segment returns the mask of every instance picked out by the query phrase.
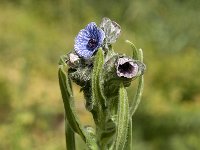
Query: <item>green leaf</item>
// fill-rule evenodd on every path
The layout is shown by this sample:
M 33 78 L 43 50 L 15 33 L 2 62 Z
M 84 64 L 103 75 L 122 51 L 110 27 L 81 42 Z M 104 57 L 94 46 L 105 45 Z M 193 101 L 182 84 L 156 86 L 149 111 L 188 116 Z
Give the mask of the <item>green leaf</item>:
M 77 116 L 76 113 L 73 102 L 73 96 L 71 88 L 71 84 L 70 80 L 64 70 L 62 65 L 60 65 L 59 68 L 58 73 L 59 79 L 59 83 L 62 96 L 65 110 L 65 114 L 70 127 L 74 130 L 73 131 L 79 134 L 84 141 L 86 141 L 85 136 L 83 132 L 83 130 L 80 124 Z
M 106 101 L 102 91 L 101 78 L 102 70 L 104 62 L 104 57 L 102 49 L 98 49 L 98 52 L 97 52 L 94 64 L 92 75 L 92 102 L 95 107 L 97 107 L 97 111 L 101 111 L 99 112 L 97 113 L 101 113 L 102 109 L 106 107 Z
M 136 47 L 133 43 L 128 40 L 124 41 L 129 44 L 130 44 L 131 47 L 133 51 L 133 55 L 132 58 L 136 60 L 139 60 L 139 54 L 137 53 L 139 53 Z
M 133 115 L 137 109 L 139 104 L 140 103 L 143 91 L 144 82 L 144 78 L 142 74 L 139 78 L 139 81 L 137 89 L 136 94 L 131 104 L 130 109 L 130 115 L 133 116 Z M 143 61 L 143 54 L 142 49 L 139 49 L 138 52 L 138 58 L 142 63 Z
M 65 120 L 65 129 L 66 143 L 67 150 L 76 150 L 75 143 L 75 137 L 74 132 L 71 128 L 67 122 L 67 120 Z
M 144 78 L 142 74 L 139 78 L 139 81 L 135 97 L 134 98 L 132 102 L 131 100 L 130 109 L 130 115 L 133 116 L 133 115 L 137 109 L 140 102 L 143 91 L 144 79 Z M 140 49 L 138 50 L 135 45 L 131 42 L 127 40 L 125 41 L 130 44 L 132 48 L 133 54 L 132 58 L 138 60 L 142 63 L 143 61 L 143 54 L 142 49 Z
M 143 52 L 141 48 L 138 50 L 138 60 L 142 62 L 143 62 Z
M 59 63 L 57 64 L 61 65 L 66 66 L 66 62 L 68 59 L 66 55 L 62 55 L 60 58 Z
M 139 81 L 135 97 L 134 98 L 134 99 L 131 104 L 130 111 L 131 116 L 133 116 L 133 115 L 137 109 L 139 104 L 140 103 L 143 91 L 144 79 L 143 75 L 139 77 Z
M 127 140 L 125 146 L 125 150 L 133 150 L 133 136 L 132 138 L 133 131 L 132 122 L 132 118 L 129 118 L 128 132 Z
M 72 132 L 75 132 L 80 135 L 82 139 L 86 142 L 88 146 L 96 148 L 93 150 L 95 150 L 98 148 L 97 144 L 94 138 L 94 136 L 90 136 L 90 134 L 82 127 L 80 123 L 74 106 L 73 95 L 72 91 L 71 82 L 68 76 L 64 70 L 63 67 L 63 65 L 60 65 L 59 68 L 58 74 L 59 78 L 59 82 L 62 96 L 65 110 L 65 124 L 66 122 L 65 128 L 67 144 L 67 148 L 71 150 L 73 150 L 72 148 L 74 147 L 75 149 L 75 144 L 74 133 Z
M 119 95 L 118 107 L 117 118 L 118 116 L 117 120 L 116 135 L 114 142 L 114 144 L 112 148 L 114 150 L 123 150 L 126 142 L 128 129 L 129 119 L 129 104 L 127 94 L 127 92 L 123 84 L 122 83 L 120 84 Z

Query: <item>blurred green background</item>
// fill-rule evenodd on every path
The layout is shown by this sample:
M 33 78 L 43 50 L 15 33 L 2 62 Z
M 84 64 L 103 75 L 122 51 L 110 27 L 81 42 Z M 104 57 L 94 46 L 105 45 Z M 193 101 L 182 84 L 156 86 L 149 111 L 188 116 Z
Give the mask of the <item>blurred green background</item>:
M 64 54 L 73 49 L 74 39 L 80 29 L 84 28 L 89 22 L 94 21 L 99 24 L 102 17 L 106 16 L 120 24 L 122 28 L 122 34 L 114 46 L 115 50 L 121 53 L 125 53 L 131 56 L 131 49 L 124 41 L 127 39 L 135 43 L 138 48 L 142 48 L 144 52 L 144 60 L 147 66 L 145 77 L 145 85 L 143 98 L 138 110 L 134 118 L 134 150 L 199 150 L 200 146 L 200 44 L 200 0 L 152 0 L 148 1 L 144 0 L 103 0 L 99 1 L 89 0 L 0 0 L 0 150 L 65 150 L 64 124 L 63 115 L 64 110 L 58 84 L 57 73 L 59 56 Z M 81 92 L 79 94 L 79 87 L 75 86 L 77 107 L 82 123 L 87 124 L 92 124 L 91 117 L 84 109 L 84 100 Z M 132 87 L 128 89 L 130 99 L 133 95 L 134 81 Z

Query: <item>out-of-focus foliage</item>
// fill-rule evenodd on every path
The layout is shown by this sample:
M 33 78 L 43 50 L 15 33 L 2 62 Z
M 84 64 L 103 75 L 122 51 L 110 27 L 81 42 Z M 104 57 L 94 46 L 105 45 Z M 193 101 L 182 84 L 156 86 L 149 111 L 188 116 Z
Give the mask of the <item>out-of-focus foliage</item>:
M 143 48 L 144 54 L 144 60 L 147 65 L 147 70 L 145 74 L 145 82 L 144 95 L 140 106 L 133 120 L 134 130 L 134 150 L 186 150 L 190 149 L 197 150 L 200 146 L 199 140 L 200 136 L 200 80 L 199 76 L 200 72 L 200 50 L 200 34 L 199 30 L 200 24 L 200 0 L 176 0 L 172 1 L 166 0 L 161 1 L 157 0 L 148 1 L 142 0 L 104 0 L 100 1 L 88 0 L 47 0 L 43 1 L 39 0 L 1 0 L 0 7 L 0 140 L 0 149 L 13 150 L 25 150 L 29 149 L 46 150 L 65 150 L 65 143 L 63 117 L 64 110 L 58 85 L 57 72 L 57 65 L 60 55 L 66 53 L 73 48 L 73 44 L 74 38 L 80 29 L 84 27 L 88 22 L 95 21 L 99 23 L 101 18 L 106 16 L 119 23 L 122 27 L 122 34 L 116 47 L 118 47 L 117 52 L 131 54 L 129 46 L 125 44 L 124 40 L 128 39 L 132 41 L 139 47 Z M 84 109 L 84 101 L 78 87 L 75 86 L 77 106 L 83 123 L 87 122 L 91 123 L 90 117 Z M 129 97 L 133 96 L 134 83 L 129 90 Z

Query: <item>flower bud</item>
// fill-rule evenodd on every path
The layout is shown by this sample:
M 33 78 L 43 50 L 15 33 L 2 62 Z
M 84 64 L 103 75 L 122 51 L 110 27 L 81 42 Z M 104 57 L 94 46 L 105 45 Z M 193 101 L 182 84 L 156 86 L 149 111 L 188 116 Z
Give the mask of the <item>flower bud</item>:
M 67 63 L 69 67 L 74 68 L 78 67 L 80 60 L 80 58 L 78 57 L 79 56 L 73 53 L 69 53 L 68 55 L 68 59 Z

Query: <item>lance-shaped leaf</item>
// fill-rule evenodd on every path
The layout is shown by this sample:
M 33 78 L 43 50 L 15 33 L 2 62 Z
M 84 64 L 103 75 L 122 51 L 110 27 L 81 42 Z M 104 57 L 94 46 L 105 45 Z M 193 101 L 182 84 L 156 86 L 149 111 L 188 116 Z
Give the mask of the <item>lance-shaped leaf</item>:
M 59 68 L 58 73 L 59 79 L 59 83 L 62 96 L 65 110 L 65 114 L 69 125 L 73 131 L 79 134 L 84 141 L 86 141 L 85 136 L 83 132 L 83 130 L 80 124 L 77 116 L 75 110 L 73 103 L 73 97 L 72 93 L 70 80 L 64 70 L 62 65 L 60 65 Z
M 140 102 L 143 91 L 143 87 L 144 83 L 143 73 L 142 72 L 140 77 L 139 75 L 139 81 L 135 97 L 134 98 L 132 102 L 131 100 L 130 109 L 130 114 L 132 117 L 135 112 Z M 133 54 L 132 58 L 136 60 L 139 60 L 142 64 L 143 62 L 143 54 L 142 49 L 140 49 L 138 50 L 135 45 L 131 42 L 127 40 L 126 41 L 129 45 L 130 43 L 130 45 L 132 48 Z M 145 68 L 143 68 L 142 70 L 143 72 Z
M 119 95 L 118 108 L 117 115 L 117 119 L 116 136 L 114 140 L 114 144 L 111 149 L 114 150 L 123 150 L 124 147 L 127 139 L 128 126 L 129 122 L 129 104 L 127 94 L 127 92 L 123 84 L 122 83 L 120 84 Z
M 130 115 L 133 116 L 133 115 L 137 109 L 140 102 L 142 96 L 144 83 L 144 78 L 142 74 L 139 78 L 139 81 L 137 89 L 136 94 L 131 104 L 130 111 Z M 143 54 L 142 49 L 139 49 L 138 52 L 138 58 L 142 63 L 143 61 Z
M 63 65 L 60 65 L 59 68 L 58 74 L 59 78 L 59 82 L 62 96 L 65 110 L 65 118 L 66 128 L 65 126 L 66 134 L 66 139 L 68 143 L 67 144 L 68 149 L 73 150 L 72 148 L 74 147 L 75 149 L 75 144 L 69 143 L 70 142 L 76 143 L 75 142 L 73 138 L 74 138 L 73 132 L 75 132 L 80 135 L 83 140 L 91 147 L 97 147 L 97 143 L 95 143 L 94 138 L 94 136 L 90 136 L 90 135 L 87 130 L 84 130 L 79 121 L 74 105 L 73 96 L 70 79 L 69 79 L 67 74 L 66 73 L 63 68 Z
M 106 104 L 105 98 L 102 91 L 102 87 L 101 84 L 102 84 L 100 80 L 101 80 L 101 75 L 104 62 L 104 57 L 102 49 L 100 48 L 97 53 L 96 56 L 93 69 L 92 74 L 92 99 L 93 103 L 98 109 L 98 110 L 102 108 L 105 108 Z M 101 104 L 100 105 L 100 106 L 97 105 Z
M 67 150 L 69 149 L 72 150 L 76 150 L 75 141 L 75 137 L 74 132 L 69 125 L 67 121 L 66 114 L 65 117 L 65 129 L 66 143 Z
M 132 58 L 136 60 L 139 60 L 139 53 L 136 47 L 133 43 L 128 40 L 124 41 L 129 44 L 130 44 L 131 47 L 133 51 L 133 55 Z
M 125 143 L 125 148 L 123 149 L 128 150 L 133 150 L 133 138 L 132 133 L 133 135 L 132 131 L 133 132 L 132 122 L 132 118 L 130 116 L 129 121 L 128 132 L 126 144 Z

